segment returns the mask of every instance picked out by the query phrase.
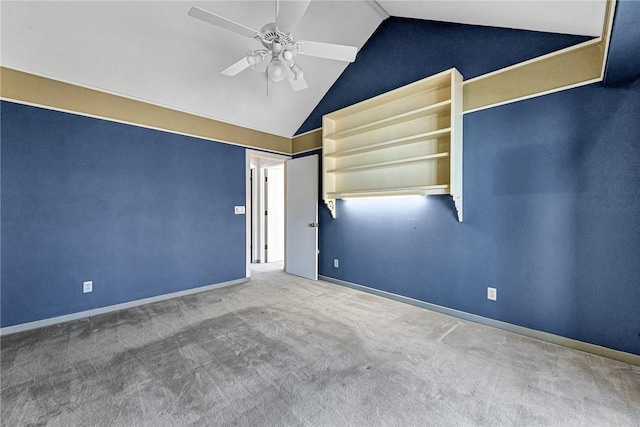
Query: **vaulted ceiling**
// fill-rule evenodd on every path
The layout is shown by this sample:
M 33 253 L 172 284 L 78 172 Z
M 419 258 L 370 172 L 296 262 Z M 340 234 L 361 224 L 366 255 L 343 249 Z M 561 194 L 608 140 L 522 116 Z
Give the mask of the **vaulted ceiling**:
M 256 29 L 274 20 L 275 1 L 181 1 L 97 2 L 75 1 L 15 2 L 1 1 L 1 65 L 7 67 L 148 102 L 282 136 L 291 137 L 346 67 L 347 63 L 304 56 L 297 60 L 304 70 L 309 89 L 297 93 L 285 82 L 267 85 L 265 77 L 249 68 L 235 77 L 222 76 L 219 72 L 239 59 L 248 51 L 260 47 L 258 42 L 189 17 L 186 12 L 194 5 Z M 299 39 L 351 45 L 361 48 L 387 15 L 461 23 L 593 36 L 599 36 L 602 29 L 605 6 L 605 0 L 507 1 L 372 1 L 363 0 L 341 1 L 315 1 L 311 2 L 294 35 Z

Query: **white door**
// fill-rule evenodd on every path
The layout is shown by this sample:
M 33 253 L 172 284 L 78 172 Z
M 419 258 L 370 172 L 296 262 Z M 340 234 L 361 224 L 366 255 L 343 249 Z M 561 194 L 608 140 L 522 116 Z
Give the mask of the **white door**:
M 317 281 L 318 261 L 318 181 L 319 177 L 318 164 L 318 155 L 312 155 L 286 161 L 286 196 L 285 237 L 286 243 L 285 272 Z

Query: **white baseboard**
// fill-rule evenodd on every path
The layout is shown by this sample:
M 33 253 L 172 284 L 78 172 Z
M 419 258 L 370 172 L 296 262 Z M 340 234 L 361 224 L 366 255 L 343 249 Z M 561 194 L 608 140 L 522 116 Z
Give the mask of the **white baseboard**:
M 64 315 L 16 325 L 0 328 L 0 336 L 2 336 L 43 327 L 71 321 L 102 314 L 152 303 L 178 297 L 189 295 L 223 287 L 244 283 L 250 280 L 249 277 L 218 283 L 157 296 L 132 301 Z
M 630 364 L 640 366 L 640 355 L 620 351 L 597 345 L 580 341 L 565 337 L 516 325 L 457 310 L 425 302 L 411 298 L 376 289 L 330 277 L 320 275 L 319 279 L 336 284 L 348 287 L 422 308 L 503 330 L 547 342 L 605 357 Z

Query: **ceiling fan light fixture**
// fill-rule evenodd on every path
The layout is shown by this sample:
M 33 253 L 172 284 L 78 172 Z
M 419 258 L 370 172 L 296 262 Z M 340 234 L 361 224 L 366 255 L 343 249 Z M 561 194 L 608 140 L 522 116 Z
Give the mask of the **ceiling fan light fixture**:
M 276 0 L 276 22 L 267 23 L 258 31 L 226 18 L 195 6 L 189 10 L 188 15 L 202 21 L 257 41 L 264 47 L 248 53 L 230 66 L 220 72 L 224 75 L 232 77 L 250 67 L 263 73 L 264 67 L 257 67 L 258 63 L 269 62 L 267 66 L 267 78 L 274 82 L 282 81 L 286 77 L 294 91 L 300 91 L 308 88 L 303 71 L 295 62 L 298 55 L 305 55 L 347 62 L 355 62 L 357 47 L 330 43 L 296 40 L 291 32 L 284 32 L 279 29 L 276 24 L 287 30 L 293 31 L 306 11 L 311 0 L 288 1 Z
M 291 64 L 290 68 L 293 73 L 295 77 L 295 80 L 297 80 L 303 77 L 304 73 L 302 69 L 298 64 L 294 63 L 292 64 Z
M 278 56 L 282 51 L 283 47 L 282 44 L 276 41 L 275 40 L 272 44 L 272 51 L 274 56 Z
M 278 59 L 274 57 L 269 64 L 267 68 L 267 72 L 268 76 L 272 81 L 277 82 L 281 81 L 285 78 L 286 74 L 286 68 L 284 64 Z
M 264 59 L 264 55 L 259 51 L 255 51 L 253 52 L 249 52 L 246 56 L 246 58 L 249 64 L 253 67 L 258 64 L 262 62 Z
M 286 49 L 288 50 L 284 50 L 282 54 L 284 60 L 288 62 L 294 59 L 294 53 L 290 50 Z

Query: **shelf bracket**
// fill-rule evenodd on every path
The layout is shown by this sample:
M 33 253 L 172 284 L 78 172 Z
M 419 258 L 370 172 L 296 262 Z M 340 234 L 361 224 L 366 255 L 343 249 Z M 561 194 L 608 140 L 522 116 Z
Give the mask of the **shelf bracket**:
M 335 199 L 324 199 L 326 205 L 330 211 L 332 218 L 336 219 L 336 210 Z
M 456 209 L 458 220 L 459 222 L 463 222 L 463 209 L 462 196 L 459 194 L 452 194 L 452 198 Z

